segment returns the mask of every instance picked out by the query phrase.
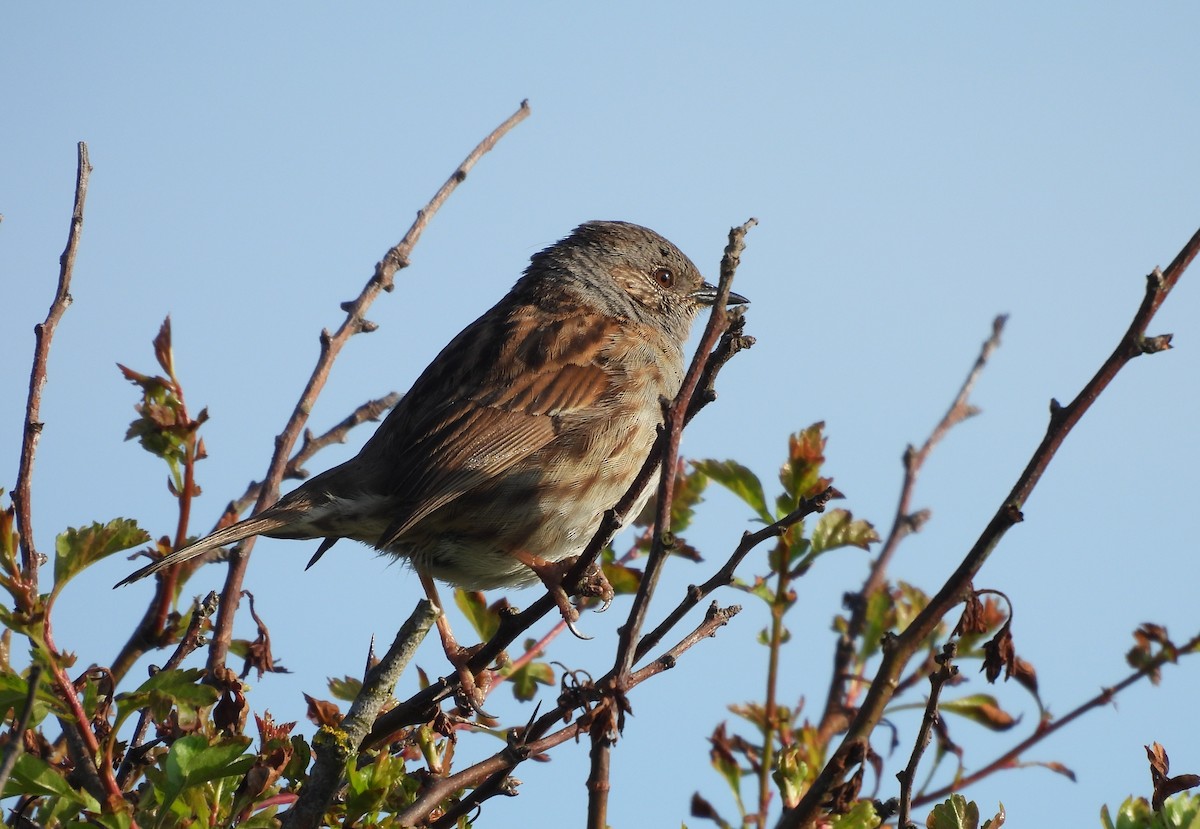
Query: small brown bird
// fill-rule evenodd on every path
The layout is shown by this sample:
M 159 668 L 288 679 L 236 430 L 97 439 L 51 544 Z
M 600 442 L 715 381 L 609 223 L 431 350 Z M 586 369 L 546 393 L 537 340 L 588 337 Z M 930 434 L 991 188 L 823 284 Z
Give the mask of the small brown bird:
M 622 497 L 641 468 L 662 421 L 661 399 L 677 395 L 684 371 L 683 346 L 698 310 L 715 302 L 718 294 L 677 247 L 649 229 L 624 222 L 596 221 L 580 225 L 567 238 L 533 256 L 522 278 L 499 303 L 459 334 L 435 358 L 354 458 L 309 480 L 263 512 L 214 533 L 136 571 L 120 583 L 124 584 L 254 535 L 294 539 L 323 539 L 313 562 L 340 538 L 352 538 L 409 561 L 432 592 L 431 577 L 472 590 L 553 581 L 554 563 L 579 555 L 595 532 L 604 513 Z M 731 293 L 730 304 L 748 300 Z

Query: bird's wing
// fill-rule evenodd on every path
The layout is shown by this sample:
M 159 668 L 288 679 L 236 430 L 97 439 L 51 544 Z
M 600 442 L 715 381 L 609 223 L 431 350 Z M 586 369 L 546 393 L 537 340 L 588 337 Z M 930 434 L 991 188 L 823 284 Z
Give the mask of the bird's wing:
M 575 417 L 600 414 L 602 401 L 617 393 L 615 372 L 606 365 L 606 351 L 618 331 L 619 322 L 601 315 L 574 313 L 535 323 L 535 316 L 516 310 L 501 319 L 487 314 L 457 337 L 428 368 L 402 402 L 412 402 L 395 410 L 361 454 L 390 468 L 375 470 L 374 478 L 388 494 L 395 517 L 376 545 L 385 549 L 426 516 L 472 490 L 489 483 L 555 440 Z

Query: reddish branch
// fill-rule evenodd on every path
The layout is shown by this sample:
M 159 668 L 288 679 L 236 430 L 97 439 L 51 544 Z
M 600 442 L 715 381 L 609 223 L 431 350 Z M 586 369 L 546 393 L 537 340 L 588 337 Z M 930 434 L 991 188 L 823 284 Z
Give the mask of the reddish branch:
M 1142 354 L 1162 351 L 1170 346 L 1171 335 L 1147 337 L 1147 327 L 1160 306 L 1200 250 L 1200 230 L 1196 232 L 1164 272 L 1156 268 L 1148 277 L 1144 299 L 1116 348 L 1070 404 L 1064 407 L 1052 400 L 1050 421 L 1046 435 L 1003 503 L 953 574 L 913 622 L 884 648 L 882 662 L 843 740 L 797 806 L 783 814 L 777 826 L 784 829 L 813 825 L 818 819 L 822 801 L 849 765 L 848 758 L 853 748 L 868 739 L 893 694 L 894 687 L 906 663 L 937 626 L 943 616 L 961 600 L 975 576 L 1009 528 L 1022 520 L 1022 509 L 1067 435 L 1128 361 Z
M 27 399 L 25 425 L 16 484 L 12 497 L 15 508 L 22 562 L 22 578 L 33 595 L 38 594 L 38 577 L 39 555 L 34 543 L 31 506 L 32 471 L 43 424 L 40 420 L 41 397 L 47 378 L 47 369 L 50 347 L 57 325 L 71 302 L 70 285 L 83 223 L 85 202 L 91 167 L 86 143 L 80 141 L 77 146 L 77 174 L 73 210 L 66 246 L 60 258 L 60 268 L 57 289 L 44 322 L 34 327 L 35 347 Z
M 336 332 L 321 331 L 318 361 L 285 428 L 275 441 L 275 450 L 254 509 L 259 512 L 278 500 L 279 489 L 293 447 L 302 434 L 308 415 L 324 386 L 336 357 L 353 334 L 374 330 L 375 325 L 365 318 L 365 312 L 381 292 L 393 290 L 395 273 L 408 265 L 412 250 L 432 217 L 482 156 L 492 149 L 504 135 L 530 113 L 528 102 L 522 102 L 520 108 L 481 142 L 452 174 L 417 217 L 402 240 L 387 252 L 376 266 L 375 272 L 357 298 L 343 305 L 346 317 Z M 223 667 L 232 638 L 233 619 L 238 606 L 248 560 L 254 541 L 253 536 L 234 549 L 222 593 L 220 605 L 209 651 L 208 666 L 211 674 Z

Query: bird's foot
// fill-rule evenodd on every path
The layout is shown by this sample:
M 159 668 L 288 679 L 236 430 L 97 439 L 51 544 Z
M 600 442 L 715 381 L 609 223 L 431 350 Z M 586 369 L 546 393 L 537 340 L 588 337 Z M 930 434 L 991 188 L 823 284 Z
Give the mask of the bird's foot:
M 580 612 L 571 602 L 564 584 L 565 578 L 579 558 L 573 557 L 556 561 L 550 561 L 524 553 L 519 553 L 515 556 L 533 571 L 542 582 L 555 602 L 563 619 L 571 633 L 582 640 L 594 638 L 582 633 L 576 626 Z M 615 593 L 597 562 L 593 562 L 578 582 L 569 586 L 580 598 L 599 598 L 602 603 L 600 611 L 607 610 Z
M 476 673 L 469 668 L 470 661 L 484 645 L 480 644 L 470 647 L 455 646 L 446 648 L 446 655 L 454 669 L 459 681 L 459 686 L 455 693 L 455 703 L 464 714 L 473 713 L 483 718 L 495 719 L 481 707 L 492 682 L 492 672 L 486 669 Z

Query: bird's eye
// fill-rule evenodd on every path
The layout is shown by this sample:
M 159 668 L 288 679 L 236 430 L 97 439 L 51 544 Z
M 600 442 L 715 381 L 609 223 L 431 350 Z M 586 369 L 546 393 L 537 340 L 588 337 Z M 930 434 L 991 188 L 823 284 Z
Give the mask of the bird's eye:
M 665 267 L 657 267 L 652 272 L 652 277 L 662 288 L 671 288 L 674 284 L 675 278 L 673 272 L 669 269 Z

